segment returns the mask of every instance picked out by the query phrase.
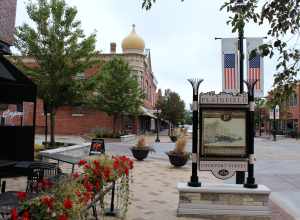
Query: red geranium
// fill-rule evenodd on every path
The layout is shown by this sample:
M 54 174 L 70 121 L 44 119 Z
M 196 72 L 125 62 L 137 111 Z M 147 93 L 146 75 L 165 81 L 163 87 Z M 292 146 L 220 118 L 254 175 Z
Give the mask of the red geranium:
M 119 161 L 116 157 L 113 164 L 114 169 L 119 169 L 120 165 Z
M 84 184 L 84 186 L 88 192 L 89 192 L 93 191 L 93 187 L 94 188 L 92 183 L 91 183 L 88 181 L 87 180 Z
M 18 219 L 18 215 L 16 207 L 15 209 L 14 207 L 11 211 L 11 220 L 17 220 Z
M 20 201 L 24 201 L 26 199 L 27 193 L 25 192 L 17 192 L 17 197 L 19 200 Z
M 23 212 L 22 219 L 23 220 L 30 220 L 30 217 L 29 212 L 30 211 L 26 210 Z
M 52 197 L 48 196 L 44 196 L 41 198 L 41 202 L 49 208 L 52 209 L 53 207 L 53 203 L 54 199 Z
M 80 166 L 81 166 L 87 163 L 87 161 L 85 160 L 80 160 L 78 164 Z
M 58 220 L 68 220 L 68 216 L 66 214 L 62 214 L 58 216 Z
M 76 172 L 72 174 L 73 178 L 75 179 L 79 177 L 80 176 L 78 172 Z
M 63 204 L 65 209 L 71 209 L 73 205 L 73 203 L 71 199 L 67 198 L 65 199 Z

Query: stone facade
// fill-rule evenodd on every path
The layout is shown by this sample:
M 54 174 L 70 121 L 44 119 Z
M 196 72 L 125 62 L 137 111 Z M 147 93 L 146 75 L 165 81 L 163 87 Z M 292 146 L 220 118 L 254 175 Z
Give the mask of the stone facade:
M 204 184 L 200 187 L 188 187 L 186 183 L 178 183 L 179 197 L 179 202 L 177 212 L 178 216 L 185 216 L 207 218 L 211 219 L 226 220 L 271 220 L 271 216 L 270 203 L 269 199 L 270 191 L 267 187 L 261 185 L 256 189 L 247 189 L 240 185 L 228 184 L 212 185 Z

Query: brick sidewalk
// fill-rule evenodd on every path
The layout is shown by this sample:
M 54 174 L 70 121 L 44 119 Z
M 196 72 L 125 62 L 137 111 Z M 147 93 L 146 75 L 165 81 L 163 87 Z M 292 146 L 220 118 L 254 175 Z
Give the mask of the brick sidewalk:
M 152 159 L 147 159 L 143 161 L 135 161 L 133 172 L 133 181 L 130 186 L 131 193 L 129 210 L 126 219 L 129 220 L 153 220 L 155 219 L 172 220 L 176 219 L 181 220 L 195 220 L 200 218 L 192 218 L 176 217 L 176 212 L 178 201 L 178 193 L 176 187 L 177 182 L 181 182 L 188 181 L 190 177 L 191 171 L 190 167 L 187 166 L 177 169 L 171 166 L 168 161 Z M 15 178 L 7 179 L 7 190 L 25 191 L 26 179 L 27 178 L 21 177 L 19 178 Z M 290 216 L 276 204 L 272 202 L 272 220 L 292 220 L 294 219 Z M 199 179 L 204 182 L 213 183 L 221 182 L 221 181 L 212 176 L 209 172 L 201 172 L 199 175 Z M 63 171 L 70 173 L 71 168 L 68 164 L 63 164 Z M 104 219 L 116 219 L 107 217 Z

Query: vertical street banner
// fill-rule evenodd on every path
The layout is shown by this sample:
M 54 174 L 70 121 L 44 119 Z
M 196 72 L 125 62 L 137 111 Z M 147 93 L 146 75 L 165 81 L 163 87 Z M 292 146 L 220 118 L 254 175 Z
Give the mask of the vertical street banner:
M 254 89 L 254 93 L 255 97 L 263 97 L 264 93 L 264 79 L 263 62 L 263 58 L 258 54 L 254 57 L 250 59 L 250 55 L 251 51 L 257 48 L 261 45 L 263 44 L 263 38 L 248 38 L 246 39 L 247 45 L 247 79 L 250 80 L 258 80 L 256 84 Z
M 230 92 L 235 93 L 239 92 L 239 80 L 240 80 L 238 68 L 238 39 L 236 38 L 223 38 L 222 41 L 222 91 L 225 92 Z

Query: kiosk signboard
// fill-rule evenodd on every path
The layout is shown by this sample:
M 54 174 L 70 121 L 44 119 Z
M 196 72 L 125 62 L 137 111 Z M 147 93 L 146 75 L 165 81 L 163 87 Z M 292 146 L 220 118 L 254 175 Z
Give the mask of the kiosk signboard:
M 199 169 L 202 170 L 211 171 L 217 178 L 224 179 L 229 178 L 235 174 L 235 171 L 247 171 L 247 148 L 248 130 L 247 132 L 248 124 L 248 108 L 249 110 L 247 94 L 241 94 L 235 95 L 228 93 L 224 93 L 216 94 L 212 92 L 210 93 L 200 94 L 199 115 L 200 113 L 199 127 L 200 131 L 199 146 L 200 146 L 199 153 Z
M 90 153 L 88 154 L 93 155 L 104 154 L 105 152 L 105 144 L 104 139 L 98 138 L 94 138 L 96 139 L 92 139 L 90 150 Z

